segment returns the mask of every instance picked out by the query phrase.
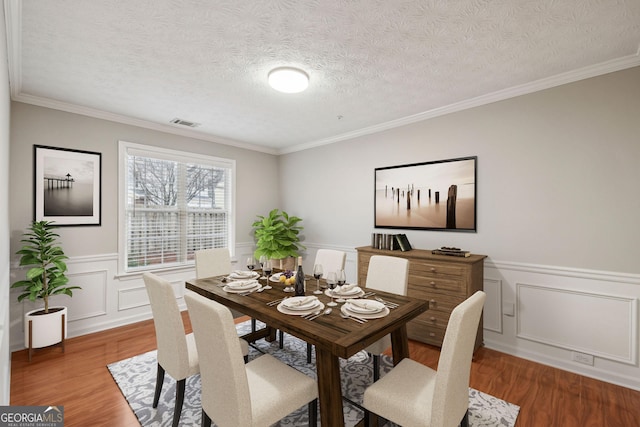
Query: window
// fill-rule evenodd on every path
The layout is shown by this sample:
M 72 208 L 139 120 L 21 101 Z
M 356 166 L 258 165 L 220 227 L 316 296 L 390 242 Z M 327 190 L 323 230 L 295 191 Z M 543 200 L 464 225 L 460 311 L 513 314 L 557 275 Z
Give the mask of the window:
M 235 161 L 129 143 L 120 141 L 120 219 L 119 224 L 121 269 L 124 273 L 150 269 L 177 267 L 193 264 L 195 250 L 209 248 L 226 247 L 233 248 L 233 203 L 235 168 Z

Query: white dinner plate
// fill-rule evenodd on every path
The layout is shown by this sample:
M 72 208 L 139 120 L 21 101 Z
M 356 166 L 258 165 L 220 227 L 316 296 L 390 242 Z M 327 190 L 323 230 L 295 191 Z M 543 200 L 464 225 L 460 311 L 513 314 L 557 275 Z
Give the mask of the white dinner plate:
M 317 310 L 323 310 L 325 306 L 323 303 L 318 301 L 318 305 L 308 309 L 304 310 L 291 310 L 284 306 L 283 303 L 278 304 L 277 309 L 280 312 L 284 314 L 302 316 L 313 313 Z
M 254 285 L 247 288 L 233 288 L 227 285 L 223 287 L 223 290 L 228 293 L 242 293 L 256 290 L 257 289 L 261 286 L 258 282 L 253 282 L 255 283 Z
M 364 295 L 364 291 L 362 291 L 359 287 L 358 292 L 351 294 L 344 295 L 336 292 L 333 296 L 335 297 L 333 298 L 340 298 L 345 299 L 358 298 Z M 326 289 L 325 291 L 325 295 L 329 297 L 331 297 L 332 296 L 331 289 Z
M 344 314 L 365 319 L 375 319 L 384 317 L 389 314 L 390 311 L 386 306 L 381 312 L 368 314 L 354 312 L 348 309 L 346 302 L 341 308 L 341 310 Z
M 353 312 L 364 314 L 373 314 L 381 312 L 385 308 L 384 304 L 377 301 L 372 300 L 358 299 L 354 299 L 344 303 L 347 305 L 347 309 Z

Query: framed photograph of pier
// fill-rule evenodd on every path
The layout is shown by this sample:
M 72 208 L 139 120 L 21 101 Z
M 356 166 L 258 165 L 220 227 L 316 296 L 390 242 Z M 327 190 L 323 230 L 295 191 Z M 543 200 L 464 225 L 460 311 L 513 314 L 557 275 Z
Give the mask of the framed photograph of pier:
M 374 198 L 374 206 L 375 228 L 381 228 L 476 232 L 477 156 L 410 164 L 376 168 L 374 174 L 375 181 Z
M 46 220 L 51 221 L 60 226 L 84 226 L 101 225 L 101 153 L 53 147 L 34 145 L 34 217 L 36 221 Z

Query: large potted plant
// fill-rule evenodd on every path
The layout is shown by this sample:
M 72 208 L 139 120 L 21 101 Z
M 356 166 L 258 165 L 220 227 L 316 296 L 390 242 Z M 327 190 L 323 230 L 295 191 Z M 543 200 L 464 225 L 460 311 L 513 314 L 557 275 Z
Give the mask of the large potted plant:
M 20 266 L 28 266 L 25 279 L 12 283 L 12 288 L 22 288 L 22 292 L 18 297 L 19 303 L 26 299 L 34 302 L 42 299 L 45 307 L 30 311 L 25 314 L 25 346 L 29 348 L 29 359 L 34 348 L 40 348 L 59 343 L 63 343 L 63 352 L 66 335 L 67 307 L 49 307 L 49 296 L 64 294 L 72 297 L 72 291 L 81 287 L 68 285 L 66 274 L 67 268 L 65 261 L 67 258 L 57 240 L 60 236 L 53 231 L 55 227 L 51 221 L 34 221 L 24 234 L 22 240 L 23 246 L 16 254 L 21 255 Z
M 306 248 L 300 244 L 300 232 L 304 229 L 299 223 L 303 220 L 295 216 L 291 216 L 284 211 L 278 209 L 274 209 L 266 216 L 257 215 L 257 219 L 252 225 L 256 242 L 256 250 L 254 255 L 257 259 L 264 255 L 269 259 L 277 260 L 281 260 L 298 257 L 301 250 Z M 281 264 L 280 268 L 286 267 Z

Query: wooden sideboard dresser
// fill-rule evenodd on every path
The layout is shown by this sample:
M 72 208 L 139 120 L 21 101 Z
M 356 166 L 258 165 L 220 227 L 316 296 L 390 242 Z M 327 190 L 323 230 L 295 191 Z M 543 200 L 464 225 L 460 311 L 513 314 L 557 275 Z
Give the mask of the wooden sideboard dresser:
M 429 310 L 407 324 L 408 338 L 441 347 L 450 315 L 453 308 L 477 291 L 483 289 L 483 272 L 485 255 L 477 255 L 473 254 L 468 257 L 461 257 L 431 254 L 431 250 L 413 249 L 407 252 L 375 249 L 369 246 L 356 248 L 358 255 L 357 271 L 358 275 L 358 284 L 365 286 L 370 256 L 375 255 L 381 255 L 401 257 L 409 260 L 408 296 L 429 300 Z M 483 344 L 483 324 L 481 318 L 478 330 L 474 351 Z

